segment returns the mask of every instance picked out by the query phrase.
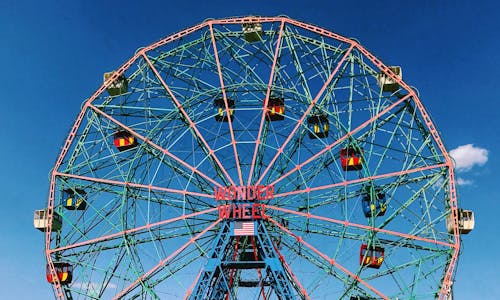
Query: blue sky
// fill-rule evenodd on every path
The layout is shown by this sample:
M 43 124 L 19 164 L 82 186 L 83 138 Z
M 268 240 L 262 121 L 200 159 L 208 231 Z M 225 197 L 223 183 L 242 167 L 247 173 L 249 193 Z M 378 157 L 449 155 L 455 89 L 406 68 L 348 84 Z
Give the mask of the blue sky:
M 116 68 L 132 56 L 137 48 L 148 45 L 172 33 L 199 23 L 208 18 L 251 15 L 273 16 L 283 15 L 319 26 L 348 37 L 353 37 L 388 65 L 402 65 L 404 81 L 418 89 L 421 99 L 432 117 L 448 150 L 471 144 L 458 150 L 460 165 L 458 176 L 463 184 L 459 186 L 459 201 L 461 206 L 475 211 L 477 229 L 463 239 L 464 243 L 457 270 L 455 289 L 455 299 L 500 299 L 500 264 L 494 255 L 500 245 L 496 236 L 497 205 L 500 192 L 498 179 L 500 140 L 498 133 L 500 115 L 496 90 L 500 78 L 499 3 L 494 1 L 423 1 L 403 3 L 396 1 L 249 1 L 150 1 L 95 1 L 42 1 L 5 0 L 0 2 L 0 61 L 2 68 L 0 79 L 2 90 L 0 115 L 2 167 L 0 173 L 4 205 L 0 220 L 2 231 L 0 242 L 0 281 L 5 288 L 0 290 L 0 298 L 36 299 L 52 299 L 52 292 L 44 277 L 44 235 L 32 228 L 33 210 L 46 206 L 48 190 L 48 174 L 54 164 L 62 144 L 83 102 L 100 86 L 103 72 Z

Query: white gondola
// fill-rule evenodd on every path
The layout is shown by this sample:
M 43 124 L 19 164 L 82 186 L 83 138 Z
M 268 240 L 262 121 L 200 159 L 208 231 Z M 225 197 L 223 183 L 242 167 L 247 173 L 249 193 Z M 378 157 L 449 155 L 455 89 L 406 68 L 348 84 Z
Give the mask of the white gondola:
M 112 96 L 117 96 L 126 93 L 128 90 L 128 82 L 126 77 L 122 74 L 121 73 L 107 88 L 108 93 Z M 104 83 L 110 78 L 114 75 L 115 72 L 106 72 L 108 73 L 104 73 L 103 79 Z
M 381 87 L 383 92 L 394 92 L 399 88 L 399 84 L 397 83 L 395 79 L 384 73 L 380 73 L 378 74 L 377 75 L 377 82 L 379 86 L 380 87 Z M 389 69 L 395 74 L 397 78 L 401 80 L 402 78 L 402 70 L 400 66 L 390 66 Z
M 243 31 L 245 40 L 248 42 L 253 42 L 260 41 L 263 34 L 262 25 L 261 23 L 244 23 L 242 26 Z
M 45 209 L 41 210 L 36 210 L 34 213 L 34 227 L 39 230 L 44 232 L 47 231 L 49 223 L 48 210 L 49 209 Z M 57 231 L 61 229 L 62 225 L 62 219 L 60 215 L 58 213 L 54 212 L 52 216 L 52 224 L 51 231 Z
M 474 215 L 472 210 L 468 210 L 458 209 L 458 225 L 459 233 L 462 234 L 467 234 L 474 229 L 475 222 L 474 219 Z M 453 233 L 454 231 L 454 222 L 453 215 L 449 214 L 446 220 L 446 226 L 449 233 Z

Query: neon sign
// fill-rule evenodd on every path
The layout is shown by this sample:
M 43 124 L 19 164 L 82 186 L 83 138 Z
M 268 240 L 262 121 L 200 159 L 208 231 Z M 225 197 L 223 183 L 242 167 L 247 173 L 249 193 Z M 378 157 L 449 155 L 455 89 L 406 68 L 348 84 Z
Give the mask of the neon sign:
M 233 202 L 226 204 L 218 204 L 219 219 L 245 219 L 250 220 L 263 219 L 267 217 L 265 213 L 265 204 L 256 202 L 259 201 L 274 199 L 274 186 L 256 185 L 258 186 L 238 186 L 218 187 L 214 187 L 214 197 L 216 201 L 220 201 Z
M 240 186 L 218 187 L 214 187 L 214 196 L 217 201 L 232 201 L 239 200 L 246 201 L 265 200 L 274 199 L 274 186 L 268 186 L 258 185 L 256 186 Z

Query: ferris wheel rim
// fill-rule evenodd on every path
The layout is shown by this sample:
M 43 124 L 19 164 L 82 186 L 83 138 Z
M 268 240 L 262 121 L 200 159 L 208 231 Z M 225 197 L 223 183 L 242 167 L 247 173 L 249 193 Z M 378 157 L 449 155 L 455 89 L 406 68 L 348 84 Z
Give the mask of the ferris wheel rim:
M 98 89 L 94 95 L 85 102 L 84 107 L 78 117 L 64 145 L 51 177 L 51 184 L 48 207 L 54 208 L 56 177 L 61 176 L 70 176 L 58 170 L 77 130 L 84 117 L 87 110 L 91 110 L 106 116 L 106 113 L 102 111 L 96 106 L 92 102 L 108 88 L 110 84 L 122 74 L 137 60 L 141 58 L 145 59 L 150 66 L 154 69 L 153 63 L 149 59 L 145 52 L 153 50 L 168 43 L 179 39 L 186 35 L 204 27 L 210 28 L 212 42 L 215 46 L 215 40 L 212 25 L 235 24 L 240 24 L 243 22 L 280 22 L 281 26 L 280 34 L 285 23 L 293 24 L 318 33 L 326 35 L 327 31 L 323 29 L 287 18 L 283 17 L 272 18 L 250 17 L 234 18 L 215 20 L 210 20 L 172 35 L 138 51 L 131 59 L 115 72 L 115 74 Z M 453 171 L 451 160 L 446 151 L 433 124 L 416 94 L 401 80 L 393 76 L 403 88 L 407 88 L 408 94 L 404 97 L 398 103 L 404 102 L 406 98 L 411 98 L 416 105 L 419 111 L 423 116 L 425 122 L 430 129 L 432 137 L 442 151 L 443 150 L 441 154 L 445 157 L 445 163 L 428 168 L 446 168 L 450 174 L 449 183 L 449 187 L 451 194 L 449 202 L 452 211 L 456 210 L 456 200 Z M 385 66 L 355 41 L 341 37 L 351 46 L 344 56 L 346 58 L 353 48 L 367 56 L 367 57 L 384 72 L 393 75 L 391 70 Z M 451 282 L 451 277 L 453 273 L 454 263 L 458 255 L 459 245 L 459 237 L 457 229 L 455 229 L 454 236 L 455 244 L 446 244 L 446 246 L 452 246 L 455 250 L 440 293 L 444 295 L 444 291 Z M 118 121 L 115 122 L 119 127 L 127 129 L 131 132 L 139 139 L 146 144 L 154 145 L 149 139 Z M 49 224 L 49 229 L 47 232 L 46 247 L 47 259 L 51 265 L 52 259 L 51 254 L 52 252 L 50 244 L 51 237 Z M 274 162 L 281 153 L 279 149 L 272 161 L 267 167 L 263 174 L 257 181 L 256 185 L 258 185 L 267 172 L 271 169 Z M 121 184 L 126 187 L 147 188 L 152 189 L 153 185 L 142 185 L 134 183 L 122 182 Z M 253 168 L 257 154 L 258 145 L 256 145 L 252 161 L 254 162 L 248 176 L 247 185 L 252 181 Z M 203 194 L 198 192 L 190 191 L 184 190 L 175 190 L 175 192 L 205 197 L 209 194 Z M 237 152 L 231 119 L 227 124 L 229 124 L 235 155 L 237 157 Z M 315 102 L 312 102 L 307 111 L 296 125 L 295 130 L 298 129 Z M 222 86 L 221 85 L 222 92 L 226 101 L 226 112 L 228 111 L 227 104 L 227 98 L 225 95 L 220 68 L 220 63 L 218 62 L 219 73 Z M 223 186 L 223 184 L 212 179 L 208 175 L 202 176 L 217 186 Z M 222 166 L 221 168 L 233 186 L 238 186 L 227 173 Z M 183 112 L 181 103 L 176 101 L 176 104 L 183 114 L 189 119 L 188 112 Z M 213 155 L 215 160 L 221 167 L 222 164 L 214 154 L 215 150 L 210 150 L 208 155 Z M 270 83 L 268 87 L 264 104 L 269 100 L 271 89 Z M 164 82 L 162 82 L 163 87 L 170 93 L 173 99 L 177 98 L 169 90 L 168 85 Z M 272 81 L 272 76 L 277 57 L 275 54 L 273 67 L 271 71 L 269 83 Z M 260 129 L 261 131 L 265 121 L 265 117 L 262 113 Z M 241 173 L 239 173 L 239 185 L 242 186 L 244 181 Z M 196 123 L 190 120 L 189 124 L 196 132 Z M 160 148 L 156 150 L 162 151 L 164 155 L 170 152 L 166 149 Z M 192 172 L 198 172 L 197 168 L 189 166 Z M 338 36 L 328 31 L 328 35 L 332 37 Z M 206 145 L 207 149 L 211 149 L 207 142 L 203 141 Z M 390 108 L 385 109 L 389 111 L 398 104 L 395 104 Z M 280 46 L 277 42 L 276 55 Z M 367 180 L 378 179 L 371 176 Z M 336 71 L 331 74 L 331 79 L 335 75 Z M 346 135 L 346 139 L 352 134 L 351 132 Z M 114 120 L 108 114 L 107 119 Z M 161 82 L 161 75 L 156 73 Z M 197 133 L 201 138 L 203 138 L 203 134 Z M 174 191 L 174 189 L 168 189 L 164 191 Z M 329 152 L 335 145 L 328 148 Z M 88 179 L 92 182 L 97 179 Z M 259 136 L 256 140 L 260 140 L 260 131 Z M 156 188 L 161 191 L 161 186 Z M 183 160 L 178 157 L 180 163 Z M 301 169 L 297 165 L 297 171 Z M 280 181 L 276 181 L 272 184 L 276 184 Z M 291 139 L 292 133 L 287 141 Z M 242 170 L 237 167 L 238 172 Z M 379 174 L 378 176 L 382 176 L 385 174 Z M 378 295 L 384 297 L 382 293 Z M 84 179 L 82 176 L 78 179 Z M 341 63 L 337 65 L 340 67 Z M 275 224 L 283 226 L 278 223 Z

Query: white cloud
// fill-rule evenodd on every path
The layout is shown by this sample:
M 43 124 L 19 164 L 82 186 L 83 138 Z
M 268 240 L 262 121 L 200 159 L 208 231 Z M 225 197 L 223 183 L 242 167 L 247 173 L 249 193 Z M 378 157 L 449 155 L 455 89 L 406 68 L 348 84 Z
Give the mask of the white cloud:
M 460 185 L 472 185 L 474 181 L 458 177 L 457 180 L 457 184 Z
M 467 144 L 458 147 L 454 149 L 449 152 L 450 156 L 454 159 L 455 163 L 455 168 L 459 171 L 466 171 L 470 170 L 473 166 L 481 166 L 485 164 L 488 160 L 488 150 L 484 149 L 485 148 L 476 147 L 472 144 Z

